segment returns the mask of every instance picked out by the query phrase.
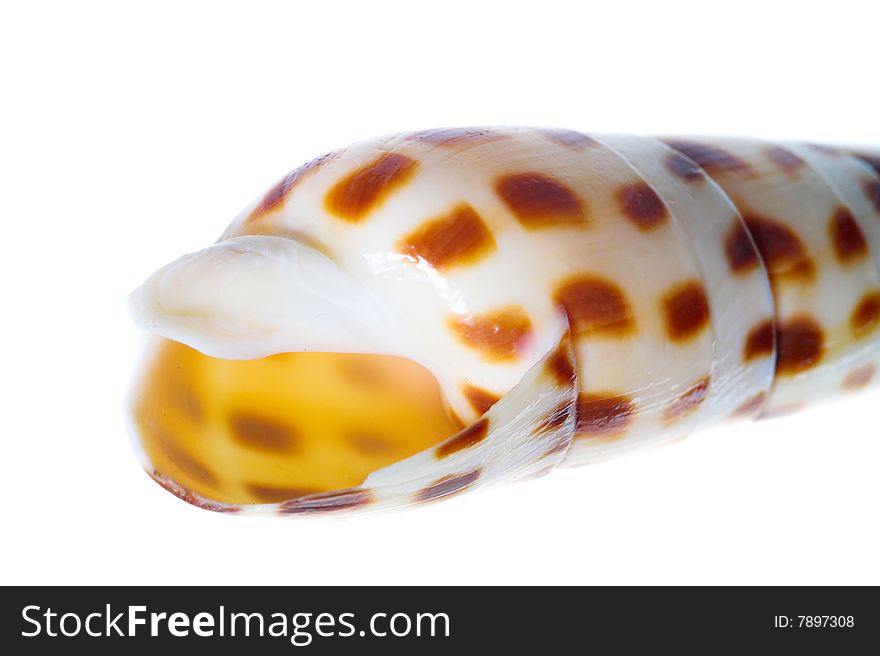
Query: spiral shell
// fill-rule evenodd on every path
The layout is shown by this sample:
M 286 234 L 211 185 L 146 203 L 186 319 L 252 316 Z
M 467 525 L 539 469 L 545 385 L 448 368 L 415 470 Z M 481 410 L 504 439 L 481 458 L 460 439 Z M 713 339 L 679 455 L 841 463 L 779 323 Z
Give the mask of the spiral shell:
M 136 404 L 133 417 L 148 473 L 185 500 L 216 510 L 294 515 L 352 511 L 435 500 L 491 483 L 535 477 L 558 467 L 593 462 L 643 446 L 666 443 L 718 422 L 774 415 L 877 384 L 880 347 L 880 178 L 869 154 L 801 144 L 781 144 L 745 139 L 665 139 L 532 128 L 436 129 L 385 137 L 329 153 L 289 173 L 237 217 L 216 244 L 161 268 L 130 299 L 138 325 L 186 349 L 206 362 L 269 361 L 288 353 L 329 353 L 398 358 L 427 370 L 436 382 L 450 423 L 432 419 L 418 429 L 446 434 L 422 435 L 402 450 L 351 469 L 351 486 L 335 490 L 329 479 L 314 489 L 251 480 L 250 487 L 277 491 L 243 503 L 221 493 L 256 449 L 267 462 L 306 462 L 282 450 L 287 432 L 264 417 L 236 423 L 222 402 L 210 431 L 191 417 L 179 421 L 199 436 L 183 447 L 166 426 L 172 400 L 149 416 Z M 184 416 L 186 403 L 204 406 L 190 384 L 176 413 Z M 212 471 L 211 453 L 226 452 L 223 477 Z M 218 368 L 201 395 L 210 395 L 227 369 Z M 307 468 L 327 473 L 337 455 Z M 308 448 L 330 453 L 326 443 L 314 438 Z M 236 398 L 234 375 L 221 393 Z M 229 451 L 224 442 L 245 442 L 245 451 Z

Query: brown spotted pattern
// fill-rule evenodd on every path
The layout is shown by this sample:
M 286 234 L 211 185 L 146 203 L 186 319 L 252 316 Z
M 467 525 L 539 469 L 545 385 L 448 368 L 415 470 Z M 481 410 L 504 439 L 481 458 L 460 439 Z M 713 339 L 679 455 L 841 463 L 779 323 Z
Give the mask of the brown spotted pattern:
M 351 173 L 337 182 L 325 196 L 325 208 L 334 216 L 352 222 L 362 221 L 375 209 L 383 203 L 388 196 L 403 185 L 411 178 L 418 166 L 416 161 L 404 155 L 396 153 L 386 153 L 367 165 Z
M 622 289 L 611 281 L 595 275 L 587 274 L 571 278 L 558 287 L 554 294 L 554 299 L 565 311 L 574 334 L 588 334 L 606 336 L 624 336 L 634 331 L 635 323 L 630 305 Z
M 868 246 L 862 231 L 852 214 L 847 208 L 838 207 L 829 222 L 829 231 L 837 258 L 844 265 L 867 256 Z
M 871 202 L 878 213 L 880 213 L 880 180 L 872 179 L 873 180 L 868 180 L 863 184 L 863 188 L 867 197 Z M 880 168 L 878 168 L 878 173 L 880 173 Z
M 698 368 L 674 383 L 656 415 L 668 426 L 694 416 L 712 395 L 723 394 L 725 380 L 701 374 L 697 345 L 689 344 L 712 326 L 708 294 L 701 279 L 661 280 L 663 292 L 647 295 L 628 281 L 574 267 L 563 268 L 551 297 L 566 314 L 574 336 L 607 340 L 595 350 L 629 347 L 612 341 L 636 336 L 637 326 L 630 297 L 637 299 L 640 311 L 654 312 L 668 341 L 692 356 Z M 823 273 L 825 251 L 816 248 L 814 234 L 791 220 L 746 211 L 753 199 L 729 192 L 743 213 L 714 244 L 722 268 L 743 279 L 766 263 L 777 304 L 781 293 L 810 294 Z M 432 152 L 437 159 L 464 149 L 516 138 L 497 128 L 447 128 L 407 134 L 398 152 L 383 152 L 337 179 L 322 198 L 329 214 L 348 223 L 363 222 L 420 174 L 418 152 Z M 440 216 L 411 218 L 419 222 L 396 242 L 395 251 L 409 260 L 443 272 L 476 264 L 495 255 L 504 236 L 497 232 L 506 217 L 481 204 L 483 216 L 461 198 L 450 198 L 449 210 Z M 757 158 L 737 155 L 748 151 L 674 139 L 658 165 L 662 180 L 684 181 L 694 195 L 708 190 L 705 177 L 725 173 L 725 180 L 800 181 L 815 164 L 808 151 L 771 146 L 756 149 Z M 741 365 L 768 368 L 772 357 L 777 377 L 797 376 L 837 357 L 837 328 L 823 329 L 824 311 L 817 309 L 759 321 L 743 336 Z M 550 166 L 512 172 L 505 166 L 490 188 L 523 228 L 530 230 L 590 226 L 590 199 Z M 553 433 L 573 419 L 577 439 L 597 438 L 601 449 L 633 429 L 637 434 L 655 401 L 634 386 L 606 381 L 610 388 L 585 390 L 532 421 L 530 437 Z M 484 312 L 447 316 L 446 325 L 460 344 L 478 353 L 482 361 L 510 365 L 530 346 L 535 328 L 523 307 L 512 305 Z M 245 477 L 237 483 L 258 503 L 277 504 L 280 515 L 304 515 L 355 510 L 380 501 L 381 494 L 358 486 L 331 492 L 304 480 L 303 487 Z M 610 190 L 617 215 L 638 230 L 626 237 L 660 245 L 659 228 L 678 218 L 677 196 L 633 164 L 640 177 Z M 261 456 L 305 452 L 306 431 L 263 414 L 234 408 L 220 415 L 231 440 Z M 486 414 L 501 398 L 498 393 L 461 381 L 459 392 L 481 418 L 443 441 L 434 442 L 420 453 L 445 461 L 442 472 L 464 460 L 450 457 L 483 443 L 497 425 Z M 827 219 L 827 243 L 839 265 L 847 267 L 868 256 L 870 244 L 843 197 Z M 329 153 L 291 172 L 265 193 L 246 219 L 263 235 L 296 187 L 334 156 Z M 205 466 L 174 438 L 175 428 L 154 427 L 158 444 L 172 473 L 183 473 L 208 488 L 223 485 L 223 470 Z M 732 402 L 723 412 L 731 417 L 776 416 L 800 408 L 802 404 L 762 391 Z M 606 147 L 587 135 L 571 130 L 542 129 L 532 132 L 549 152 L 584 158 L 586 149 Z M 474 487 L 483 475 L 481 468 L 440 477 L 406 497 L 419 503 L 443 498 Z M 338 438 L 361 458 L 371 454 L 399 454 L 400 438 L 347 427 Z M 880 291 L 870 290 L 852 310 L 847 339 L 859 339 L 880 329 Z M 569 348 L 558 347 L 546 360 L 542 378 L 566 387 L 577 381 L 577 365 Z M 206 423 L 206 413 L 196 390 L 184 382 L 170 397 L 177 413 L 193 424 Z M 878 378 L 877 363 L 859 365 L 835 381 L 844 391 L 862 390 Z M 211 502 L 154 471 L 155 480 L 185 501 L 214 510 L 237 511 L 237 505 Z M 351 362 L 350 378 L 371 386 L 383 385 L 382 372 L 361 371 Z M 533 441 L 547 457 L 569 447 L 571 434 L 560 439 Z M 880 212 L 880 182 L 875 178 L 858 181 L 870 201 Z M 311 244 L 315 237 L 281 225 L 276 232 Z M 804 285 L 777 288 L 778 282 L 795 276 Z M 644 321 L 639 330 L 653 331 L 654 321 Z M 489 146 L 472 155 L 479 158 L 494 151 Z M 555 232 L 549 230 L 533 237 L 536 242 Z M 324 244 L 314 241 L 315 247 L 330 255 Z M 592 234 L 570 232 L 572 240 Z M 865 159 L 880 172 L 880 161 Z M 449 146 L 448 154 L 432 149 Z M 815 251 L 814 262 L 805 244 Z
M 870 364 L 858 368 L 849 373 L 844 379 L 842 385 L 845 390 L 852 391 L 859 391 L 866 388 L 870 384 L 877 374 L 877 366 L 874 364 Z
M 822 358 L 824 347 L 824 334 L 818 323 L 812 317 L 802 316 L 778 324 L 776 337 L 777 345 L 777 355 L 776 370 L 779 375 L 794 375 L 810 369 L 818 365 Z
M 542 133 L 549 139 L 561 145 L 577 150 L 592 146 L 598 143 L 592 138 L 579 132 L 573 130 L 553 128 L 542 129 Z
M 487 437 L 489 428 L 489 419 L 486 417 L 481 417 L 478 421 L 462 431 L 439 446 L 436 450 L 436 454 L 438 458 L 444 458 L 481 442 Z
M 480 468 L 467 473 L 447 476 L 440 479 L 418 492 L 416 499 L 419 502 L 424 502 L 431 501 L 446 497 L 463 491 L 473 486 L 479 479 L 482 473 Z
M 621 187 L 616 193 L 621 212 L 641 230 L 653 230 L 667 221 L 669 215 L 667 207 L 654 189 L 645 182 L 636 182 Z
M 276 503 L 295 499 L 315 493 L 313 489 L 292 488 L 276 487 L 258 483 L 246 483 L 245 485 L 250 495 L 257 499 L 262 503 Z
M 496 243 L 492 234 L 477 212 L 467 204 L 462 204 L 453 209 L 449 214 L 430 220 L 402 239 L 396 246 L 396 251 L 415 259 L 424 261 L 440 270 L 448 269 L 458 265 L 472 264 L 495 251 Z
M 730 269 L 734 274 L 741 274 L 756 269 L 760 264 L 760 256 L 754 241 L 741 221 L 736 218 L 728 233 L 725 242 L 725 252 Z
M 547 369 L 553 376 L 560 386 L 566 386 L 571 384 L 577 377 L 575 366 L 576 364 L 573 360 L 571 351 L 563 345 L 557 348 L 549 357 L 547 361 Z
M 468 402 L 478 415 L 483 415 L 496 403 L 500 400 L 499 396 L 485 389 L 469 384 L 464 384 L 462 387 L 462 392 Z
M 245 446 L 260 450 L 276 452 L 287 452 L 295 448 L 296 436 L 292 428 L 268 418 L 255 416 L 243 413 L 232 414 L 229 420 L 231 434 L 236 441 Z
M 623 432 L 631 422 L 636 409 L 635 403 L 628 395 L 609 393 L 580 393 L 577 403 L 577 420 L 576 437 L 581 438 L 614 436 Z
M 369 491 L 359 488 L 352 489 L 323 493 L 286 501 L 280 504 L 278 511 L 281 515 L 308 515 L 330 513 L 342 511 L 349 511 L 366 506 L 372 501 Z
M 766 357 L 771 356 L 775 353 L 776 338 L 774 320 L 769 319 L 753 327 L 747 334 L 743 352 L 743 361 L 748 362 L 759 357 Z
M 732 418 L 737 419 L 751 418 L 756 416 L 761 412 L 767 401 L 767 393 L 762 391 L 756 394 L 741 404 L 732 414 Z
M 866 295 L 859 303 L 854 310 L 851 317 L 850 322 L 853 333 L 858 337 L 863 337 L 872 333 L 880 327 L 880 291 L 875 291 Z
M 218 482 L 218 478 L 209 467 L 205 465 L 197 458 L 185 449 L 178 446 L 178 441 L 169 435 L 163 434 L 159 439 L 160 448 L 174 465 L 197 482 L 208 487 L 215 487 Z
M 336 153 L 327 153 L 290 172 L 268 191 L 248 216 L 248 221 L 256 221 L 277 210 L 281 209 L 286 199 L 297 185 L 308 175 L 315 171 L 338 154 Z
M 540 421 L 536 429 L 535 434 L 540 435 L 544 433 L 558 429 L 562 426 L 577 412 L 577 405 L 565 400 L 556 407 L 546 416 Z
M 668 154 L 664 160 L 664 164 L 668 170 L 678 177 L 687 182 L 691 183 L 705 179 L 701 168 L 691 159 L 682 153 L 675 151 Z
M 532 334 L 532 324 L 529 318 L 520 307 L 509 307 L 491 313 L 451 318 L 449 323 L 453 331 L 461 341 L 469 347 L 480 351 L 486 358 L 496 360 L 508 360 L 516 357 L 527 345 Z
M 677 342 L 687 341 L 695 337 L 709 325 L 709 306 L 704 287 L 700 282 L 693 280 L 684 283 L 669 291 L 663 299 L 662 304 L 667 333 L 670 339 Z
M 807 257 L 803 244 L 797 235 L 785 225 L 756 215 L 744 216 L 746 225 L 761 255 L 768 270 L 771 274 L 812 270 L 812 266 Z
M 575 192 L 558 180 L 540 172 L 530 172 L 504 176 L 495 183 L 495 190 L 500 198 L 525 228 L 534 229 L 562 225 L 582 224 L 586 222 L 588 217 L 587 206 Z
M 740 173 L 750 173 L 750 167 L 741 159 L 719 147 L 700 143 L 678 140 L 666 140 L 667 144 L 684 154 L 709 172 L 718 171 Z
M 710 380 L 709 376 L 705 376 L 675 399 L 664 412 L 664 418 L 667 422 L 671 422 L 679 420 L 691 414 L 706 400 L 710 385 Z
M 806 165 L 806 162 L 788 149 L 778 146 L 770 146 L 765 149 L 764 153 L 771 162 L 777 166 L 784 172 L 788 174 L 793 174 Z

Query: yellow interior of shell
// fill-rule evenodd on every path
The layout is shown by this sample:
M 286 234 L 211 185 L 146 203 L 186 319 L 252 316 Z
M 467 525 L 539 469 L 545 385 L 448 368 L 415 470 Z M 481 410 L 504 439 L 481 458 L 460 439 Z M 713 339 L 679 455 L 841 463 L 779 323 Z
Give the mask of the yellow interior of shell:
M 320 353 L 286 353 L 252 361 L 215 359 L 174 341 L 162 339 L 135 393 L 133 417 L 145 452 L 157 473 L 208 499 L 230 503 L 267 503 L 359 485 L 371 472 L 437 444 L 461 428 L 447 410 L 436 380 L 427 370 L 412 361 L 390 356 Z

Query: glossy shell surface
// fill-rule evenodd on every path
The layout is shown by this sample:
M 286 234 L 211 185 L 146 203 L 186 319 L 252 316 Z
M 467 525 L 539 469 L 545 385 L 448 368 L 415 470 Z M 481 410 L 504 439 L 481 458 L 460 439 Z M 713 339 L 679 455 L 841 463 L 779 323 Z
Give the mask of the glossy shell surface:
M 237 505 L 204 498 L 147 462 L 145 466 L 160 482 L 186 500 L 214 509 L 302 515 L 404 505 L 439 499 L 489 483 L 533 477 L 563 466 L 592 462 L 636 448 L 672 441 L 713 423 L 776 414 L 876 385 L 880 352 L 880 179 L 867 154 L 807 145 L 741 139 L 637 137 L 534 128 L 452 128 L 388 136 L 326 154 L 284 176 L 238 216 L 216 244 L 163 267 L 131 296 L 132 313 L 142 327 L 214 358 L 248 360 L 297 351 L 379 354 L 410 359 L 432 374 L 461 432 L 412 456 L 370 472 L 362 483 L 343 490 L 296 496 L 267 504 Z

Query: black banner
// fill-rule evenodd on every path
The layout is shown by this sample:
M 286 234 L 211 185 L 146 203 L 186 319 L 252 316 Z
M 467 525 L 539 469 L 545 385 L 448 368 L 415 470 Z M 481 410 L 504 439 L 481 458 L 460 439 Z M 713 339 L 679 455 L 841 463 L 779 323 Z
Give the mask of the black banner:
M 880 646 L 880 597 L 876 588 L 692 588 L 557 588 L 535 587 L 488 588 L 218 587 L 194 588 L 142 587 L 21 587 L 2 589 L 2 648 L 6 654 L 59 653 L 83 649 L 92 654 L 116 654 L 129 647 L 161 648 L 162 654 L 191 653 L 194 648 L 278 654 L 302 651 L 318 654 L 380 649 L 385 653 L 447 653 L 454 649 L 527 652 L 533 650 L 547 653 L 589 651 L 603 645 L 627 652 L 653 645 L 658 648 L 714 654 L 719 648 L 832 653 L 854 653 Z

